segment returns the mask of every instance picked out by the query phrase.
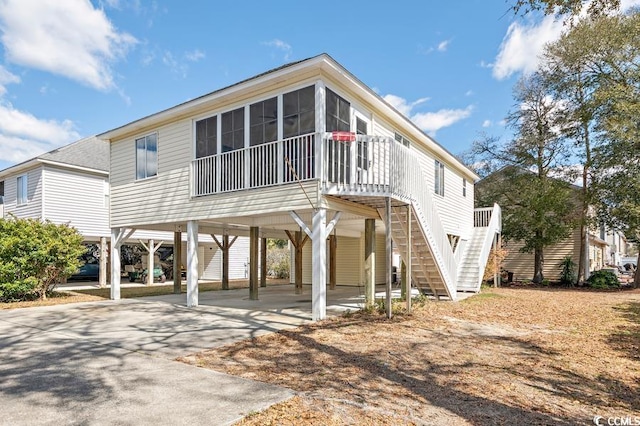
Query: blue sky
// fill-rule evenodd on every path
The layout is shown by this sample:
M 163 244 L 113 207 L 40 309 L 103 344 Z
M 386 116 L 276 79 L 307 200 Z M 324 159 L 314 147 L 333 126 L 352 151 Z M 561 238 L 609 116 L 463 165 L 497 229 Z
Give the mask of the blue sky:
M 511 89 L 519 76 L 534 69 L 543 44 L 558 37 L 564 26 L 552 18 L 538 16 L 516 17 L 509 9 L 514 0 L 469 0 L 462 2 L 408 1 L 271 1 L 240 1 L 228 2 L 161 0 L 0 0 L 0 170 L 86 136 L 97 134 L 295 60 L 328 53 L 370 87 L 377 91 L 455 155 L 468 149 L 481 132 L 499 136 L 506 135 L 502 120 L 512 106 Z M 623 7 L 639 4 L 640 0 L 623 0 Z

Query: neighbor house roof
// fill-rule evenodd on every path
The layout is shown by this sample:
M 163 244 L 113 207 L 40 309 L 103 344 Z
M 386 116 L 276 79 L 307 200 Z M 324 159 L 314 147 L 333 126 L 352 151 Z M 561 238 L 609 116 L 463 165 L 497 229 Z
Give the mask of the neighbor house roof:
M 51 164 L 70 168 L 79 169 L 107 174 L 109 171 L 109 143 L 94 136 L 91 136 L 61 147 L 0 171 L 0 178 L 20 171 L 38 164 Z

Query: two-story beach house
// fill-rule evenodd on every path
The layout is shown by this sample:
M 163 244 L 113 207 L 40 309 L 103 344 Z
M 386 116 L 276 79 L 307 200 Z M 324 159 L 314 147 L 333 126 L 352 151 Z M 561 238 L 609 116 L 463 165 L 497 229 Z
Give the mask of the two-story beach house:
M 67 223 L 79 230 L 87 244 L 98 244 L 101 248 L 101 272 L 98 277 L 103 286 L 107 281 L 107 265 L 108 253 L 107 246 L 111 233 L 109 222 L 109 143 L 93 136 L 84 139 L 56 149 L 0 171 L 0 217 L 37 218 L 58 223 Z M 223 271 L 222 254 L 210 236 L 202 236 L 197 250 L 200 268 L 199 273 L 204 279 L 221 280 Z M 144 244 L 145 248 L 157 249 L 158 245 L 173 246 L 176 242 L 172 233 L 149 230 L 133 230 L 122 243 L 133 244 Z M 248 259 L 248 239 L 242 237 L 229 249 L 228 278 L 233 279 L 246 278 L 246 263 Z M 186 265 L 186 241 L 179 243 L 183 250 L 178 250 L 182 255 L 181 263 Z
M 457 291 L 478 291 L 490 247 L 501 227 L 499 206 L 474 212 L 474 183 L 478 177 L 450 153 L 328 55 L 324 54 L 292 63 L 143 118 L 98 136 L 111 142 L 110 197 L 113 251 L 117 251 L 120 238 L 133 228 L 187 233 L 187 306 L 198 306 L 198 259 L 196 252 L 199 234 L 241 235 L 250 237 L 250 295 L 257 300 L 257 258 L 260 238 L 289 236 L 295 247 L 310 251 L 309 262 L 303 262 L 304 256 L 296 256 L 296 275 L 312 282 L 312 317 L 316 320 L 325 318 L 327 285 L 364 283 L 367 304 L 372 302 L 376 282 L 390 282 L 392 249 L 398 252 L 409 270 L 414 285 L 438 297 L 456 299 Z M 118 275 L 114 274 L 112 298 L 119 298 Z

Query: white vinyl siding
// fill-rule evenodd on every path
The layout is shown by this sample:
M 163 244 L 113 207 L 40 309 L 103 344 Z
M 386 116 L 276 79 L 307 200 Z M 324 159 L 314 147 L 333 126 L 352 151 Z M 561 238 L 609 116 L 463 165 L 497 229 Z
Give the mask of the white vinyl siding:
M 22 172 L 13 176 L 7 176 L 5 180 L 4 215 L 12 214 L 19 218 L 41 218 L 44 214 L 42 206 L 42 167 L 38 166 L 25 172 Z M 26 177 L 27 186 L 26 191 L 27 202 L 23 204 L 18 204 L 18 177 Z
M 285 119 L 298 110 L 287 107 L 292 89 L 307 88 L 313 92 L 315 82 L 322 88 L 325 82 L 329 88 L 350 103 L 353 110 L 357 104 L 359 113 L 370 120 L 369 133 L 394 138 L 396 130 L 412 141 L 411 149 L 419 154 L 425 180 L 425 188 L 434 189 L 433 163 L 436 157 L 445 165 L 444 175 L 447 186 L 447 199 L 434 200 L 447 233 L 470 238 L 473 218 L 473 184 L 467 185 L 467 197 L 462 196 L 462 180 L 465 176 L 472 180 L 470 174 L 466 173 L 436 146 L 431 146 L 423 135 L 396 117 L 382 114 L 383 109 L 361 97 L 354 97 L 352 89 L 332 79 L 319 81 L 317 76 L 304 75 L 287 82 L 277 81 L 266 88 L 219 101 L 190 115 L 180 117 L 169 123 L 141 130 L 136 134 L 129 134 L 111 142 L 111 226 L 149 226 L 194 220 L 226 221 L 230 218 L 237 218 L 240 223 L 250 223 L 250 218 L 243 222 L 243 217 L 256 216 L 267 213 L 281 213 L 286 216 L 292 210 L 309 210 L 309 201 L 297 183 L 245 191 L 225 193 L 201 197 L 191 197 L 191 163 L 195 156 L 195 122 L 213 116 L 218 116 L 218 138 L 220 134 L 220 114 L 245 107 L 245 128 L 251 123 L 249 110 L 251 105 L 277 97 L 279 108 L 278 113 Z M 154 179 L 135 181 L 134 140 L 153 132 L 158 135 L 158 168 L 160 172 Z M 302 184 L 310 200 L 318 200 L 318 185 L 314 180 Z M 315 113 L 322 114 L 318 121 L 325 122 L 324 108 L 319 108 Z M 245 129 L 245 139 L 249 138 L 249 130 Z M 287 136 L 287 128 L 279 130 Z
M 573 233 L 572 236 L 557 244 L 544 249 L 544 264 L 543 271 L 545 279 L 554 280 L 559 280 L 561 270 L 560 263 L 566 256 L 570 256 L 575 263 L 579 264 L 580 242 L 580 229 L 576 228 Z M 524 245 L 520 242 L 512 241 L 502 243 L 508 253 L 501 266 L 505 270 L 514 273 L 514 280 L 532 280 L 534 271 L 534 253 L 521 253 L 520 248 Z
M 364 264 L 364 236 L 358 238 L 338 236 L 336 251 L 337 255 L 336 272 L 336 284 L 343 286 L 362 286 L 364 278 L 363 274 Z M 384 234 L 376 234 L 376 284 L 384 284 L 386 280 L 385 267 L 386 269 L 385 256 L 386 249 Z M 303 284 L 311 284 L 312 276 L 312 255 L 311 242 L 308 240 L 303 249 Z M 327 273 L 326 282 L 329 283 L 329 247 L 327 242 Z M 294 258 L 292 254 L 291 261 L 291 282 L 294 282 L 293 272 L 295 269 Z
M 190 198 L 190 177 L 189 170 L 192 157 L 193 123 L 191 119 L 184 119 L 159 128 L 157 132 L 161 143 L 158 158 L 158 167 L 162 172 L 154 179 L 139 181 L 133 179 L 135 167 L 134 137 L 111 143 L 111 227 L 159 224 L 170 222 L 214 218 L 234 217 L 276 211 L 287 212 L 293 209 L 303 209 L 308 207 L 309 202 L 297 183 L 243 192 L 240 198 L 236 192 L 195 198 Z M 312 181 L 303 183 L 306 192 L 313 200 L 317 195 L 317 183 Z
M 232 280 L 248 278 L 249 239 L 246 237 L 238 237 L 230 249 L 229 258 L 229 278 Z M 215 243 L 204 245 L 204 269 L 202 279 L 215 280 L 217 281 L 222 279 L 222 252 Z M 217 235 L 218 240 L 222 241 L 222 236 Z
M 43 173 L 44 191 L 46 195 L 43 202 L 46 218 L 55 223 L 69 223 L 76 228 L 88 239 L 98 239 L 103 236 L 109 236 L 110 232 L 108 220 L 109 214 L 108 209 L 105 205 L 105 184 L 108 178 L 104 175 L 94 174 L 55 167 L 45 166 Z

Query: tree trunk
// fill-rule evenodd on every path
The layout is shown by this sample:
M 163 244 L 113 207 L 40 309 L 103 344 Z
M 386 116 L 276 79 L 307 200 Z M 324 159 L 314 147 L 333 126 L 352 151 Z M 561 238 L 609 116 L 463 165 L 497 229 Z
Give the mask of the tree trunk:
M 577 278 L 576 285 L 580 285 L 585 279 L 585 273 L 584 275 L 585 267 L 585 260 L 587 247 L 586 246 L 586 236 L 587 228 L 586 223 L 582 222 L 580 229 L 580 252 L 578 262 Z
M 536 248 L 534 256 L 534 273 L 533 282 L 538 284 L 541 283 L 544 279 L 543 266 L 544 268 L 544 256 L 542 248 Z
M 640 249 L 638 252 L 638 256 L 636 264 L 636 270 L 634 276 L 633 288 L 640 288 L 640 268 L 638 268 L 638 265 L 640 265 L 638 262 L 640 262 Z

